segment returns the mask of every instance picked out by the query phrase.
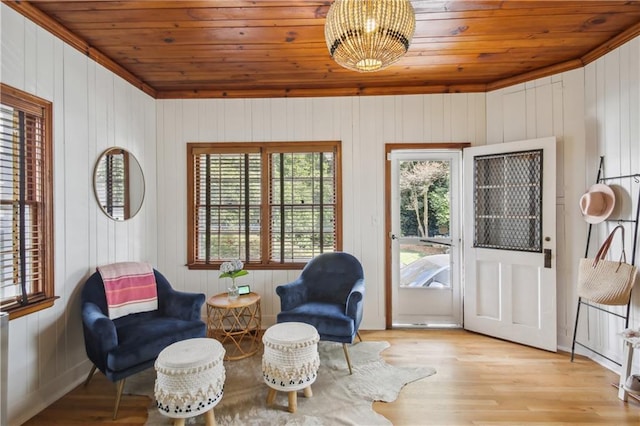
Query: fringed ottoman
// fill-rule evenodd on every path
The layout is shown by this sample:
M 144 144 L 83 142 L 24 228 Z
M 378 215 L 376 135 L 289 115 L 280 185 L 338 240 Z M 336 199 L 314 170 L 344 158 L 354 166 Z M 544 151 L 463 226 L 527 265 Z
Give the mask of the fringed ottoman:
M 317 346 L 319 335 L 315 327 L 308 324 L 297 322 L 288 322 L 274 325 L 267 329 L 263 336 L 264 352 L 262 362 L 262 370 L 265 383 L 270 387 L 267 397 L 267 405 L 273 404 L 277 391 L 283 391 L 288 393 L 288 411 L 294 414 L 297 408 L 297 391 L 304 388 L 304 397 L 312 397 L 311 384 L 315 382 L 320 362 Z
M 174 426 L 181 426 L 185 424 L 185 419 L 205 413 L 207 426 L 215 425 L 214 408 L 222 398 L 225 379 L 225 372 L 223 361 L 225 350 L 218 340 L 206 338 L 195 338 L 174 343 L 161 351 L 155 363 L 157 374 L 154 391 L 158 409 L 161 414 L 175 419 Z

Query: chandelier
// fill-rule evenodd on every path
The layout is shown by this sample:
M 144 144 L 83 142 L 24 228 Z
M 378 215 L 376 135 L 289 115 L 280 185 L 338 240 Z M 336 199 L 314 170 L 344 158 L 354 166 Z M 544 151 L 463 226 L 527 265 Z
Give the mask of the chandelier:
M 331 57 L 340 65 L 348 69 L 360 72 L 370 72 L 384 69 L 399 60 L 408 50 L 415 28 L 415 14 L 409 0 L 335 0 L 327 14 L 325 26 L 325 38 Z

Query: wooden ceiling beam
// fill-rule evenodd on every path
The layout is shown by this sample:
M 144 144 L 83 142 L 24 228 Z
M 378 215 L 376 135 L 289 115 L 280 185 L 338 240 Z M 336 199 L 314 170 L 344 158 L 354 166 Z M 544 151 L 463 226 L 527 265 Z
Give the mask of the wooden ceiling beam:
M 347 87 L 325 88 L 262 89 L 204 90 L 175 90 L 158 92 L 158 99 L 188 99 L 211 98 L 270 98 L 293 97 L 329 97 L 352 96 L 372 96 L 422 94 L 461 93 L 480 93 L 486 91 L 486 84 L 446 85 L 432 84 L 434 85 L 404 86 L 397 86 Z

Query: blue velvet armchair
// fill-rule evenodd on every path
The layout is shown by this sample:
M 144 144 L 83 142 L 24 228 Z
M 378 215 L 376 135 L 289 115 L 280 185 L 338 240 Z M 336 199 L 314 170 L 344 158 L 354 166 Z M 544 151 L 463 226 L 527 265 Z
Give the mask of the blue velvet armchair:
M 87 279 L 81 294 L 83 330 L 87 356 L 94 364 L 85 382 L 86 387 L 97 368 L 111 381 L 117 383 L 117 393 L 113 417 L 115 421 L 126 378 L 153 366 L 158 355 L 166 347 L 175 342 L 190 338 L 205 337 L 206 325 L 201 319 L 201 308 L 205 300 L 205 294 L 188 293 L 175 291 L 163 275 L 154 269 L 157 288 L 158 310 L 131 314 L 112 320 L 108 316 L 107 304 L 104 287 L 100 273 L 96 272 Z
M 358 332 L 363 313 L 364 283 L 364 273 L 360 262 L 353 255 L 342 252 L 323 253 L 310 260 L 297 280 L 287 284 L 275 288 L 281 303 L 281 311 L 277 316 L 277 322 L 302 322 L 315 326 L 322 340 L 342 343 L 345 356 L 350 374 L 353 374 L 347 344 L 352 344 Z

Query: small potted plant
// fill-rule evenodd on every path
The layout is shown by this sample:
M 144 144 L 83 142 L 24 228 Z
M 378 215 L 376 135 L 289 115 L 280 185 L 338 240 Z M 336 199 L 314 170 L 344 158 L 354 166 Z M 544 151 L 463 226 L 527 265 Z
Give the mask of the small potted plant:
M 228 289 L 228 297 L 231 301 L 237 299 L 239 295 L 237 286 L 235 281 L 237 277 L 243 276 L 248 274 L 248 271 L 243 269 L 243 262 L 237 259 L 231 261 L 223 262 L 220 267 L 221 275 L 220 273 L 219 278 L 231 278 L 233 284 Z

